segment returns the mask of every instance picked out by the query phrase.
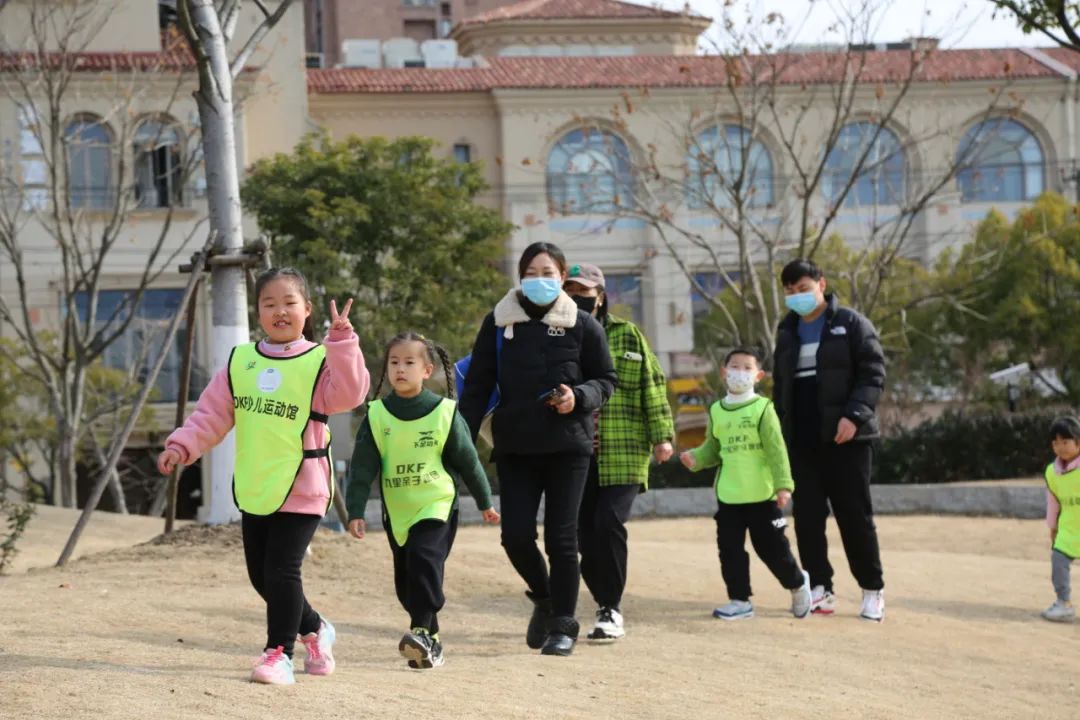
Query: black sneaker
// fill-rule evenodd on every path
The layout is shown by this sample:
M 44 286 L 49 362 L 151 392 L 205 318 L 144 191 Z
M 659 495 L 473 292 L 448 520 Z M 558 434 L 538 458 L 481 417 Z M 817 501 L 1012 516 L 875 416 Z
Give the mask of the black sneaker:
M 441 666 L 445 663 L 442 645 L 437 636 L 432 636 L 427 630 L 420 628 L 415 628 L 410 632 L 405 634 L 399 643 L 399 653 L 408 660 L 409 667 L 415 669 L 428 669 Z

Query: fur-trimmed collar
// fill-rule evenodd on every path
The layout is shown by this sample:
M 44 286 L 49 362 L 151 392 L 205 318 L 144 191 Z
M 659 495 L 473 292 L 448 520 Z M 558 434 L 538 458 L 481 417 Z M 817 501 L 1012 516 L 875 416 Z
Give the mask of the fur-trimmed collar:
M 528 322 L 530 318 L 520 303 L 517 289 L 512 289 L 499 301 L 494 310 L 494 317 L 496 326 L 505 328 L 504 335 L 507 339 L 513 338 L 513 324 Z M 569 295 L 562 291 L 541 322 L 551 327 L 571 328 L 576 325 L 578 313 L 578 307 Z

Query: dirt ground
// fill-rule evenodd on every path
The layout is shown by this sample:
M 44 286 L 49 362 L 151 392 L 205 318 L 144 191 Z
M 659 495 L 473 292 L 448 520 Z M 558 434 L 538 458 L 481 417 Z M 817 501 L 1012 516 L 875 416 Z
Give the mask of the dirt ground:
M 395 649 L 408 620 L 394 599 L 389 552 L 381 532 L 361 542 L 328 533 L 318 535 L 304 572 L 310 600 L 338 626 L 337 672 L 327 679 L 298 675 L 295 687 L 258 687 L 246 681 L 251 661 L 261 649 L 264 608 L 245 580 L 237 530 L 187 527 L 172 544 L 148 544 L 84 558 L 63 570 L 41 569 L 0 579 L 0 717 L 5 718 L 342 718 L 797 718 L 1080 718 L 1075 661 L 1080 655 L 1080 626 L 1042 622 L 1037 613 L 1052 600 L 1046 531 L 1039 521 L 924 517 L 889 517 L 879 519 L 887 581 L 887 619 L 881 626 L 857 620 L 858 591 L 832 538 L 841 607 L 835 617 L 794 620 L 786 611 L 790 597 L 755 559 L 753 569 L 757 618 L 733 624 L 713 620 L 709 611 L 724 598 L 709 519 L 638 521 L 631 524 L 631 576 L 624 604 L 629 637 L 615 646 L 580 646 L 572 658 L 546 658 L 527 650 L 523 636 L 529 607 L 491 528 L 462 528 L 448 567 L 447 606 L 441 617 L 448 664 L 434 671 L 410 671 Z M 580 616 L 591 616 L 593 606 L 583 590 Z
M 33 568 L 50 566 L 56 562 L 79 516 L 79 511 L 45 505 L 38 505 L 34 516 L 27 527 L 26 533 L 17 545 L 18 552 L 12 564 L 11 571 L 18 572 Z M 92 514 L 72 557 L 77 558 L 114 549 L 123 548 L 150 540 L 163 531 L 163 519 L 134 515 L 123 515 L 106 512 L 97 512 Z M 190 523 L 186 521 L 178 521 L 176 527 L 182 527 Z

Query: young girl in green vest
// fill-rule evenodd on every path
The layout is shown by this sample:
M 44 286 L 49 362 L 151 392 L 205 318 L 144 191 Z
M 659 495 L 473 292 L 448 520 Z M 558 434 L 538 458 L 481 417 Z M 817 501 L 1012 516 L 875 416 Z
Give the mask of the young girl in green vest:
M 313 342 L 308 284 L 301 273 L 288 267 L 268 270 L 256 280 L 255 293 L 260 326 L 267 336 L 262 341 L 235 346 L 225 367 L 213 377 L 184 425 L 169 435 L 157 466 L 166 476 L 178 465 L 190 465 L 235 429 L 236 453 L 233 482 L 234 500 L 240 511 L 245 558 L 250 581 L 266 603 L 267 639 L 263 652 L 252 673 L 251 681 L 269 684 L 294 683 L 292 656 L 297 635 L 306 649 L 305 670 L 310 675 L 329 675 L 336 665 L 331 650 L 336 630 L 307 603 L 301 581 L 301 567 L 305 552 L 333 497 L 334 485 L 328 454 L 327 416 L 354 409 L 365 400 L 370 381 L 357 338 L 347 317 L 353 300 L 349 299 L 339 314 L 334 300 L 330 305 L 330 327 L 323 344 Z
M 493 507 L 490 488 L 467 426 L 453 402 L 424 388 L 424 381 L 431 377 L 437 360 L 443 364 L 450 396 L 454 389 L 452 367 L 445 350 L 418 333 L 400 333 L 388 343 L 382 373 L 375 394 L 378 398 L 384 378 L 390 381 L 392 392 L 385 398 L 372 401 L 356 437 L 347 494 L 350 534 L 362 540 L 367 532 L 364 517 L 372 483 L 381 475 L 382 520 L 393 556 L 395 588 L 399 601 L 410 616 L 410 629 L 399 642 L 399 651 L 413 669 L 438 668 L 444 661 L 437 614 L 444 607 L 443 580 L 445 563 L 455 538 L 458 520 L 456 478 L 463 479 L 488 524 L 499 523 L 500 515 Z
M 747 530 L 757 554 L 783 586 L 792 592 L 791 611 L 796 618 L 805 618 L 811 610 L 811 592 L 808 574 L 799 568 L 784 532 L 786 522 L 782 510 L 790 500 L 794 486 L 779 420 L 772 403 L 754 392 L 755 384 L 765 377 L 755 352 L 738 348 L 728 354 L 721 372 L 728 389 L 727 396 L 710 407 L 705 444 L 681 455 L 680 459 L 688 469 L 695 470 L 721 466 L 714 483 L 719 507 L 715 516 L 720 563 L 729 598 L 729 603 L 714 610 L 714 617 L 725 620 L 753 618 L 748 556 L 744 549 Z
M 1057 459 L 1046 468 L 1045 475 L 1047 486 L 1047 522 L 1050 528 L 1052 581 L 1056 595 L 1055 603 L 1041 613 L 1045 619 L 1057 622 L 1072 622 L 1075 618 L 1075 610 L 1071 602 L 1070 570 L 1072 561 L 1080 555 L 1080 420 L 1074 417 L 1068 416 L 1056 419 L 1050 430 L 1052 449 Z

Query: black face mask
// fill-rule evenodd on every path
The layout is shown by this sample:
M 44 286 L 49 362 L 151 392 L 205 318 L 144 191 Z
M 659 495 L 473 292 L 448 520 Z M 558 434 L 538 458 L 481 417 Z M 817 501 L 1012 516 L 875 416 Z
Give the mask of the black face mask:
M 598 298 L 594 296 L 592 297 L 573 296 L 573 299 L 579 309 L 588 314 L 592 314 L 596 307 Z

